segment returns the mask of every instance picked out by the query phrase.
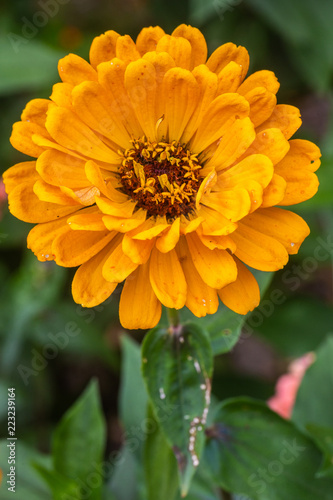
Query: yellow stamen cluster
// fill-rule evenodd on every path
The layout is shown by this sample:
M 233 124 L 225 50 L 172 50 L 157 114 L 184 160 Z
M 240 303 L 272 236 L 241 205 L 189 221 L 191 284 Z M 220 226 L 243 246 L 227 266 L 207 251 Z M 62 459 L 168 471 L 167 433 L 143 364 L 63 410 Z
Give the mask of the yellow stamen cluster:
M 124 192 L 129 195 L 136 201 L 138 207 L 146 209 L 149 216 L 164 215 L 171 219 L 181 215 L 188 215 L 195 208 L 195 197 L 201 183 L 200 173 L 201 167 L 197 154 L 193 154 L 182 145 L 174 141 L 170 143 L 149 141 L 143 137 L 142 139 L 136 139 L 132 140 L 133 147 L 125 150 L 119 173 Z

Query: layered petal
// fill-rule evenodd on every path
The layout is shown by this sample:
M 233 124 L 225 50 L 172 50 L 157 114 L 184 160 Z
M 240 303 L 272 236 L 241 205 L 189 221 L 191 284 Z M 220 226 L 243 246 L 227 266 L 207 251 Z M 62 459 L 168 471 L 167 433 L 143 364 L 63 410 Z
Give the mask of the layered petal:
M 172 34 L 173 37 L 181 37 L 189 41 L 191 48 L 191 54 L 190 69 L 205 63 L 207 56 L 207 45 L 204 37 L 198 29 L 188 25 L 182 24 L 175 29 Z
M 91 45 L 89 55 L 90 61 L 92 66 L 96 69 L 99 64 L 106 61 L 109 61 L 115 57 L 116 57 L 116 42 L 120 35 L 116 31 L 110 30 L 97 37 L 95 37 Z

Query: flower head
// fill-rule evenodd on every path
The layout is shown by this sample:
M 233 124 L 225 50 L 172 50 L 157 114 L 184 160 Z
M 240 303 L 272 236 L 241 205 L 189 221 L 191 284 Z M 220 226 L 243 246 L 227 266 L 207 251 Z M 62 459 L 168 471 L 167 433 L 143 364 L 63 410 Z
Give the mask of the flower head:
M 127 328 L 151 328 L 160 320 L 161 304 L 176 309 L 186 306 L 198 317 L 214 313 L 218 306 L 218 296 L 228 307 L 243 315 L 259 304 L 258 284 L 247 266 L 264 271 L 280 270 L 288 261 L 288 254 L 295 254 L 309 231 L 307 224 L 297 215 L 281 207 L 303 202 L 317 192 L 318 180 L 314 172 L 319 166 L 320 151 L 314 144 L 303 140 L 289 140 L 301 124 L 298 108 L 287 105 L 277 105 L 276 93 L 280 85 L 271 71 L 259 71 L 246 78 L 250 59 L 245 48 L 228 43 L 218 48 L 208 59 L 205 39 L 198 29 L 182 24 L 169 36 L 159 27 L 143 28 L 136 41 L 111 30 L 94 39 L 90 51 L 90 64 L 72 53 L 59 61 L 60 82 L 54 85 L 50 99 L 34 99 L 28 103 L 19 122 L 14 125 L 11 141 L 15 148 L 37 159 L 15 165 L 4 174 L 12 214 L 24 221 L 38 223 L 28 235 L 28 246 L 41 261 L 54 260 L 63 267 L 80 266 L 75 275 L 72 288 L 74 300 L 86 307 L 96 306 L 112 294 L 118 283 L 125 281 L 120 300 L 120 320 Z

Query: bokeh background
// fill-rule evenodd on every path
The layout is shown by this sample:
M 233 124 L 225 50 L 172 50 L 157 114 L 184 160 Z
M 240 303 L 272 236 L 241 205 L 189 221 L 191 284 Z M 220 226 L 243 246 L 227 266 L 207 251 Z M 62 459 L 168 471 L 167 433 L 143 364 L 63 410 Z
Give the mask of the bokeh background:
M 222 43 L 231 41 L 247 47 L 251 60 L 250 72 L 267 68 L 275 72 L 281 84 L 277 102 L 298 106 L 301 110 L 303 125 L 296 137 L 313 140 L 321 147 L 323 156 L 319 172 L 320 186 L 317 196 L 293 210 L 305 218 L 311 228 L 311 234 L 284 270 L 266 277 L 262 305 L 248 318 L 241 341 L 228 355 L 216 357 L 213 391 L 219 398 L 246 395 L 266 400 L 273 394 L 276 380 L 285 371 L 291 359 L 313 350 L 333 331 L 332 274 L 333 239 L 333 131 L 332 112 L 333 40 L 333 3 L 328 0 L 51 0 L 4 0 L 0 5 L 0 172 L 27 158 L 12 148 L 9 142 L 12 123 L 18 120 L 26 102 L 35 97 L 49 97 L 52 85 L 58 81 L 57 60 L 71 51 L 87 59 L 92 38 L 109 29 L 136 37 L 142 27 L 159 24 L 169 34 L 178 24 L 187 23 L 202 29 L 211 52 Z M 4 189 L 0 184 L 0 435 L 7 436 L 7 388 L 15 386 L 17 395 L 17 424 L 20 439 L 37 450 L 48 452 L 52 430 L 69 406 L 76 400 L 92 377 L 98 378 L 108 430 L 108 451 L 121 447 L 122 425 L 118 417 L 118 399 L 122 361 L 120 339 L 123 332 L 117 314 L 119 293 L 115 292 L 111 300 L 91 310 L 82 309 L 71 299 L 70 284 L 74 271 L 58 267 L 52 263 L 39 263 L 26 247 L 26 237 L 31 225 L 18 221 L 8 213 Z M 137 342 L 141 342 L 144 331 L 129 333 Z M 66 328 L 71 328 L 78 334 L 61 336 Z

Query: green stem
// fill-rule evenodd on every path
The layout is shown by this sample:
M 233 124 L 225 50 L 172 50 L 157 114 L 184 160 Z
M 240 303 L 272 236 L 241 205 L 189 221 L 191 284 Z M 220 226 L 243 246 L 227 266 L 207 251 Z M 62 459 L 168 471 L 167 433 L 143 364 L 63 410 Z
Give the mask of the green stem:
M 168 321 L 169 321 L 170 328 L 173 332 L 180 324 L 180 316 L 178 310 L 172 308 L 167 308 Z

